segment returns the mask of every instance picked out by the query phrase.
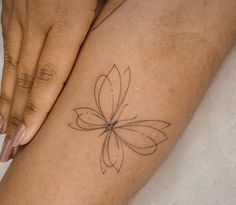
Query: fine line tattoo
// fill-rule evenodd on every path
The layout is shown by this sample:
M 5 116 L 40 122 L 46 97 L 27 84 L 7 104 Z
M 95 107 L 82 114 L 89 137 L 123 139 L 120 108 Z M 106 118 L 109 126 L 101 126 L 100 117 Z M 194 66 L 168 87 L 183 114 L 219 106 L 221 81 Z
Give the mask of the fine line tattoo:
M 73 123 L 67 124 L 72 128 L 81 131 L 100 131 L 99 137 L 103 137 L 103 143 L 100 158 L 100 167 L 103 174 L 107 171 L 108 168 L 114 168 L 118 173 L 121 169 L 124 161 L 124 147 L 126 147 L 138 154 L 144 156 L 153 154 L 157 149 L 158 145 L 167 140 L 167 136 L 163 130 L 171 125 L 169 122 L 158 120 L 138 120 L 136 116 L 129 118 L 122 118 L 122 115 L 129 104 L 124 103 L 126 97 L 130 86 L 131 78 L 131 71 L 128 67 L 122 74 L 116 65 L 114 65 L 107 74 L 103 74 L 98 77 L 95 83 L 94 90 L 94 96 L 97 109 L 86 107 L 79 107 L 74 110 L 76 114 L 76 118 Z

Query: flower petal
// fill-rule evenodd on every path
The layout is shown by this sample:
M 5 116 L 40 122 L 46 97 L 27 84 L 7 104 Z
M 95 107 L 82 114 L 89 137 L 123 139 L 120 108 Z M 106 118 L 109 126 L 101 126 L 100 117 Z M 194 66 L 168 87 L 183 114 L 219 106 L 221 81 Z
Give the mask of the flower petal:
M 106 124 L 105 120 L 103 118 L 100 114 L 100 113 L 93 109 L 86 107 L 81 107 L 73 110 L 76 112 L 77 118 L 75 123 L 73 123 L 69 124 L 70 127 L 74 129 L 77 129 L 83 131 L 88 131 L 100 129 L 105 128 Z
M 120 122 L 118 126 L 132 126 L 149 127 L 155 129 L 161 129 L 161 130 L 166 128 L 170 126 L 171 124 L 168 122 L 160 120 L 136 120 L 138 121 L 133 121 L 124 123 Z
M 116 117 L 119 110 L 127 94 L 130 83 L 130 70 L 129 68 L 125 70 L 125 72 L 121 74 L 119 70 L 116 65 L 113 65 L 112 69 L 105 75 L 101 75 L 97 80 L 95 84 L 94 93 L 95 101 L 99 111 L 107 121 L 108 122 L 112 121 L 112 119 Z
M 105 138 L 102 149 L 101 154 L 101 169 L 104 174 L 108 168 L 113 168 L 118 172 L 119 172 L 122 166 L 124 158 L 124 152 L 122 143 L 119 141 L 117 137 L 113 131 L 109 131 Z
M 133 123 L 126 123 L 126 125 L 116 127 L 114 129 L 122 143 L 135 152 L 142 155 L 149 155 L 155 152 L 159 144 L 167 140 L 167 137 L 165 133 L 159 129 L 154 127 L 154 126 L 155 125 L 151 126 L 151 122 L 145 121 L 144 122 L 144 123 L 139 122 Z

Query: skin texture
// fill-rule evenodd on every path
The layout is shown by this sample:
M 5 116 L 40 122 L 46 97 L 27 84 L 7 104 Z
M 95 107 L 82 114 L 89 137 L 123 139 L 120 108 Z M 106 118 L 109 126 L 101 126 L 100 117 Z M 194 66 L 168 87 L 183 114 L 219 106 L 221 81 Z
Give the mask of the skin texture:
M 75 67 L 64 90 L 44 125 L 31 143 L 17 155 L 0 185 L 0 205 L 23 205 L 27 204 L 36 205 L 47 204 L 62 205 L 66 204 L 99 205 L 122 205 L 127 203 L 129 198 L 142 187 L 168 154 L 187 125 L 208 87 L 220 64 L 235 41 L 236 4 L 235 0 L 221 1 L 211 1 L 179 0 L 170 2 L 163 0 L 157 1 L 151 0 L 147 2 L 134 0 L 129 0 L 104 22 L 90 33 L 77 60 Z M 115 63 L 121 72 L 130 67 L 132 79 L 129 90 L 125 101 L 129 106 L 122 116 L 128 118 L 138 114 L 139 119 L 153 119 L 164 120 L 172 124 L 164 130 L 169 139 L 159 145 L 157 151 L 149 156 L 140 156 L 126 147 L 124 148 L 125 154 L 123 166 L 119 173 L 114 169 L 110 168 L 103 175 L 100 168 L 100 155 L 104 136 L 98 137 L 99 131 L 78 131 L 67 125 L 75 122 L 76 116 L 73 109 L 84 106 L 92 108 L 96 108 L 94 97 L 94 85 L 100 75 L 107 74 Z M 117 1 L 109 1 L 97 21 L 107 16 Z M 103 96 L 106 102 L 106 95 Z
M 0 114 L 4 124 L 1 128 L 1 132 L 6 133 L 8 138 L 14 138 L 14 133 L 18 126 L 25 127 L 25 132 L 17 144 L 22 145 L 28 143 L 38 131 L 56 100 L 64 85 L 72 68 L 81 45 L 94 18 L 97 0 L 64 0 L 60 1 L 54 0 L 20 0 L 3 0 L 3 6 L 2 19 L 4 43 L 4 64 L 0 106 Z

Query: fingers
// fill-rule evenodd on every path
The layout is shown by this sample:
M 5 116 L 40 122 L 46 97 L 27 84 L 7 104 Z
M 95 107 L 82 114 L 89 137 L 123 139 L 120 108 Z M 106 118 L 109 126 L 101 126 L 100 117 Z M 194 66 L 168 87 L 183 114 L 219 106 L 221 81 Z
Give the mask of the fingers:
M 42 33 L 34 30 L 30 31 L 24 33 L 23 45 L 22 46 L 17 68 L 17 76 L 13 101 L 12 103 L 10 115 L 6 132 L 7 136 L 11 137 L 10 133 L 14 132 L 17 126 L 21 123 L 23 119 L 23 115 L 33 84 L 36 71 L 37 64 L 44 42 L 46 36 Z
M 33 32 L 33 35 L 29 37 L 30 33 L 24 32 L 28 25 L 36 25 L 26 19 L 29 17 L 34 21 L 38 19 L 29 16 L 23 19 L 21 23 L 24 37 L 20 54 L 18 52 L 17 60 L 14 66 L 14 75 L 5 75 L 3 82 L 4 91 L 3 94 L 8 97 L 8 106 L 2 106 L 3 119 L 8 119 L 8 126 L 6 130 L 7 120 L 4 124 L 4 128 L 7 132 L 6 144 L 3 147 L 3 152 L 0 156 L 0 162 L 2 156 L 5 156 L 4 162 L 15 153 L 19 146 L 28 143 L 33 137 L 41 126 L 59 94 L 72 68 L 81 44 L 82 44 L 93 18 L 94 9 L 90 9 L 84 14 L 78 15 L 78 10 L 74 9 L 74 15 L 69 15 L 61 19 L 61 15 L 55 15 L 56 19 L 51 19 L 52 24 L 48 25 L 48 23 L 42 25 L 39 19 L 40 24 L 36 28 L 43 30 L 45 37 L 37 36 L 37 32 Z M 77 19 L 78 16 L 82 18 L 82 23 L 78 24 Z M 51 26 L 47 34 L 45 28 Z
M 72 68 L 78 52 L 82 39 L 82 33 L 75 35 L 73 35 L 67 32 L 66 36 L 59 34 L 57 30 L 52 29 L 47 38 L 40 58 L 38 64 L 37 71 L 32 89 L 27 106 L 26 107 L 24 115 L 24 122 L 26 127 L 26 131 L 23 139 L 20 144 L 26 144 L 31 140 L 38 130 L 47 116 L 51 108 L 55 102 L 62 89 L 67 78 Z M 73 40 L 70 36 L 75 36 Z M 63 31 L 60 32 L 63 34 Z
M 7 123 L 9 116 L 13 97 L 16 78 L 18 60 L 21 48 L 22 34 L 20 26 L 17 22 L 12 22 L 8 27 L 6 32 L 7 36 L 6 34 L 4 41 L 4 65 L 2 79 L 1 91 L 0 100 L 0 113 L 3 121 L 3 125 L 1 129 L 1 133 L 4 133 L 6 130 Z

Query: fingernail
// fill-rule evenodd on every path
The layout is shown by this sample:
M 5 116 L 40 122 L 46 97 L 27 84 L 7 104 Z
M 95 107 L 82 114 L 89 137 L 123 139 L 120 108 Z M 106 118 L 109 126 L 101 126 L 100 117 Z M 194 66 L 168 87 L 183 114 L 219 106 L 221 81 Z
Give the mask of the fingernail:
M 4 126 L 4 121 L 2 116 L 0 114 L 0 133 L 2 134 Z
M 2 149 L 0 155 L 0 162 L 5 162 L 11 159 L 12 157 L 13 149 L 12 142 L 10 138 L 6 137 L 3 143 Z
M 25 130 L 25 128 L 24 124 L 19 124 L 14 133 L 9 137 L 6 137 L 3 143 L 2 149 L 0 155 L 0 162 L 5 162 L 10 160 L 13 156 L 14 148 L 19 146 L 24 136 Z
M 15 147 L 19 146 L 21 142 L 23 139 L 25 132 L 25 126 L 24 124 L 20 124 L 20 126 L 19 124 L 15 131 L 10 138 L 12 139 L 12 146 Z

